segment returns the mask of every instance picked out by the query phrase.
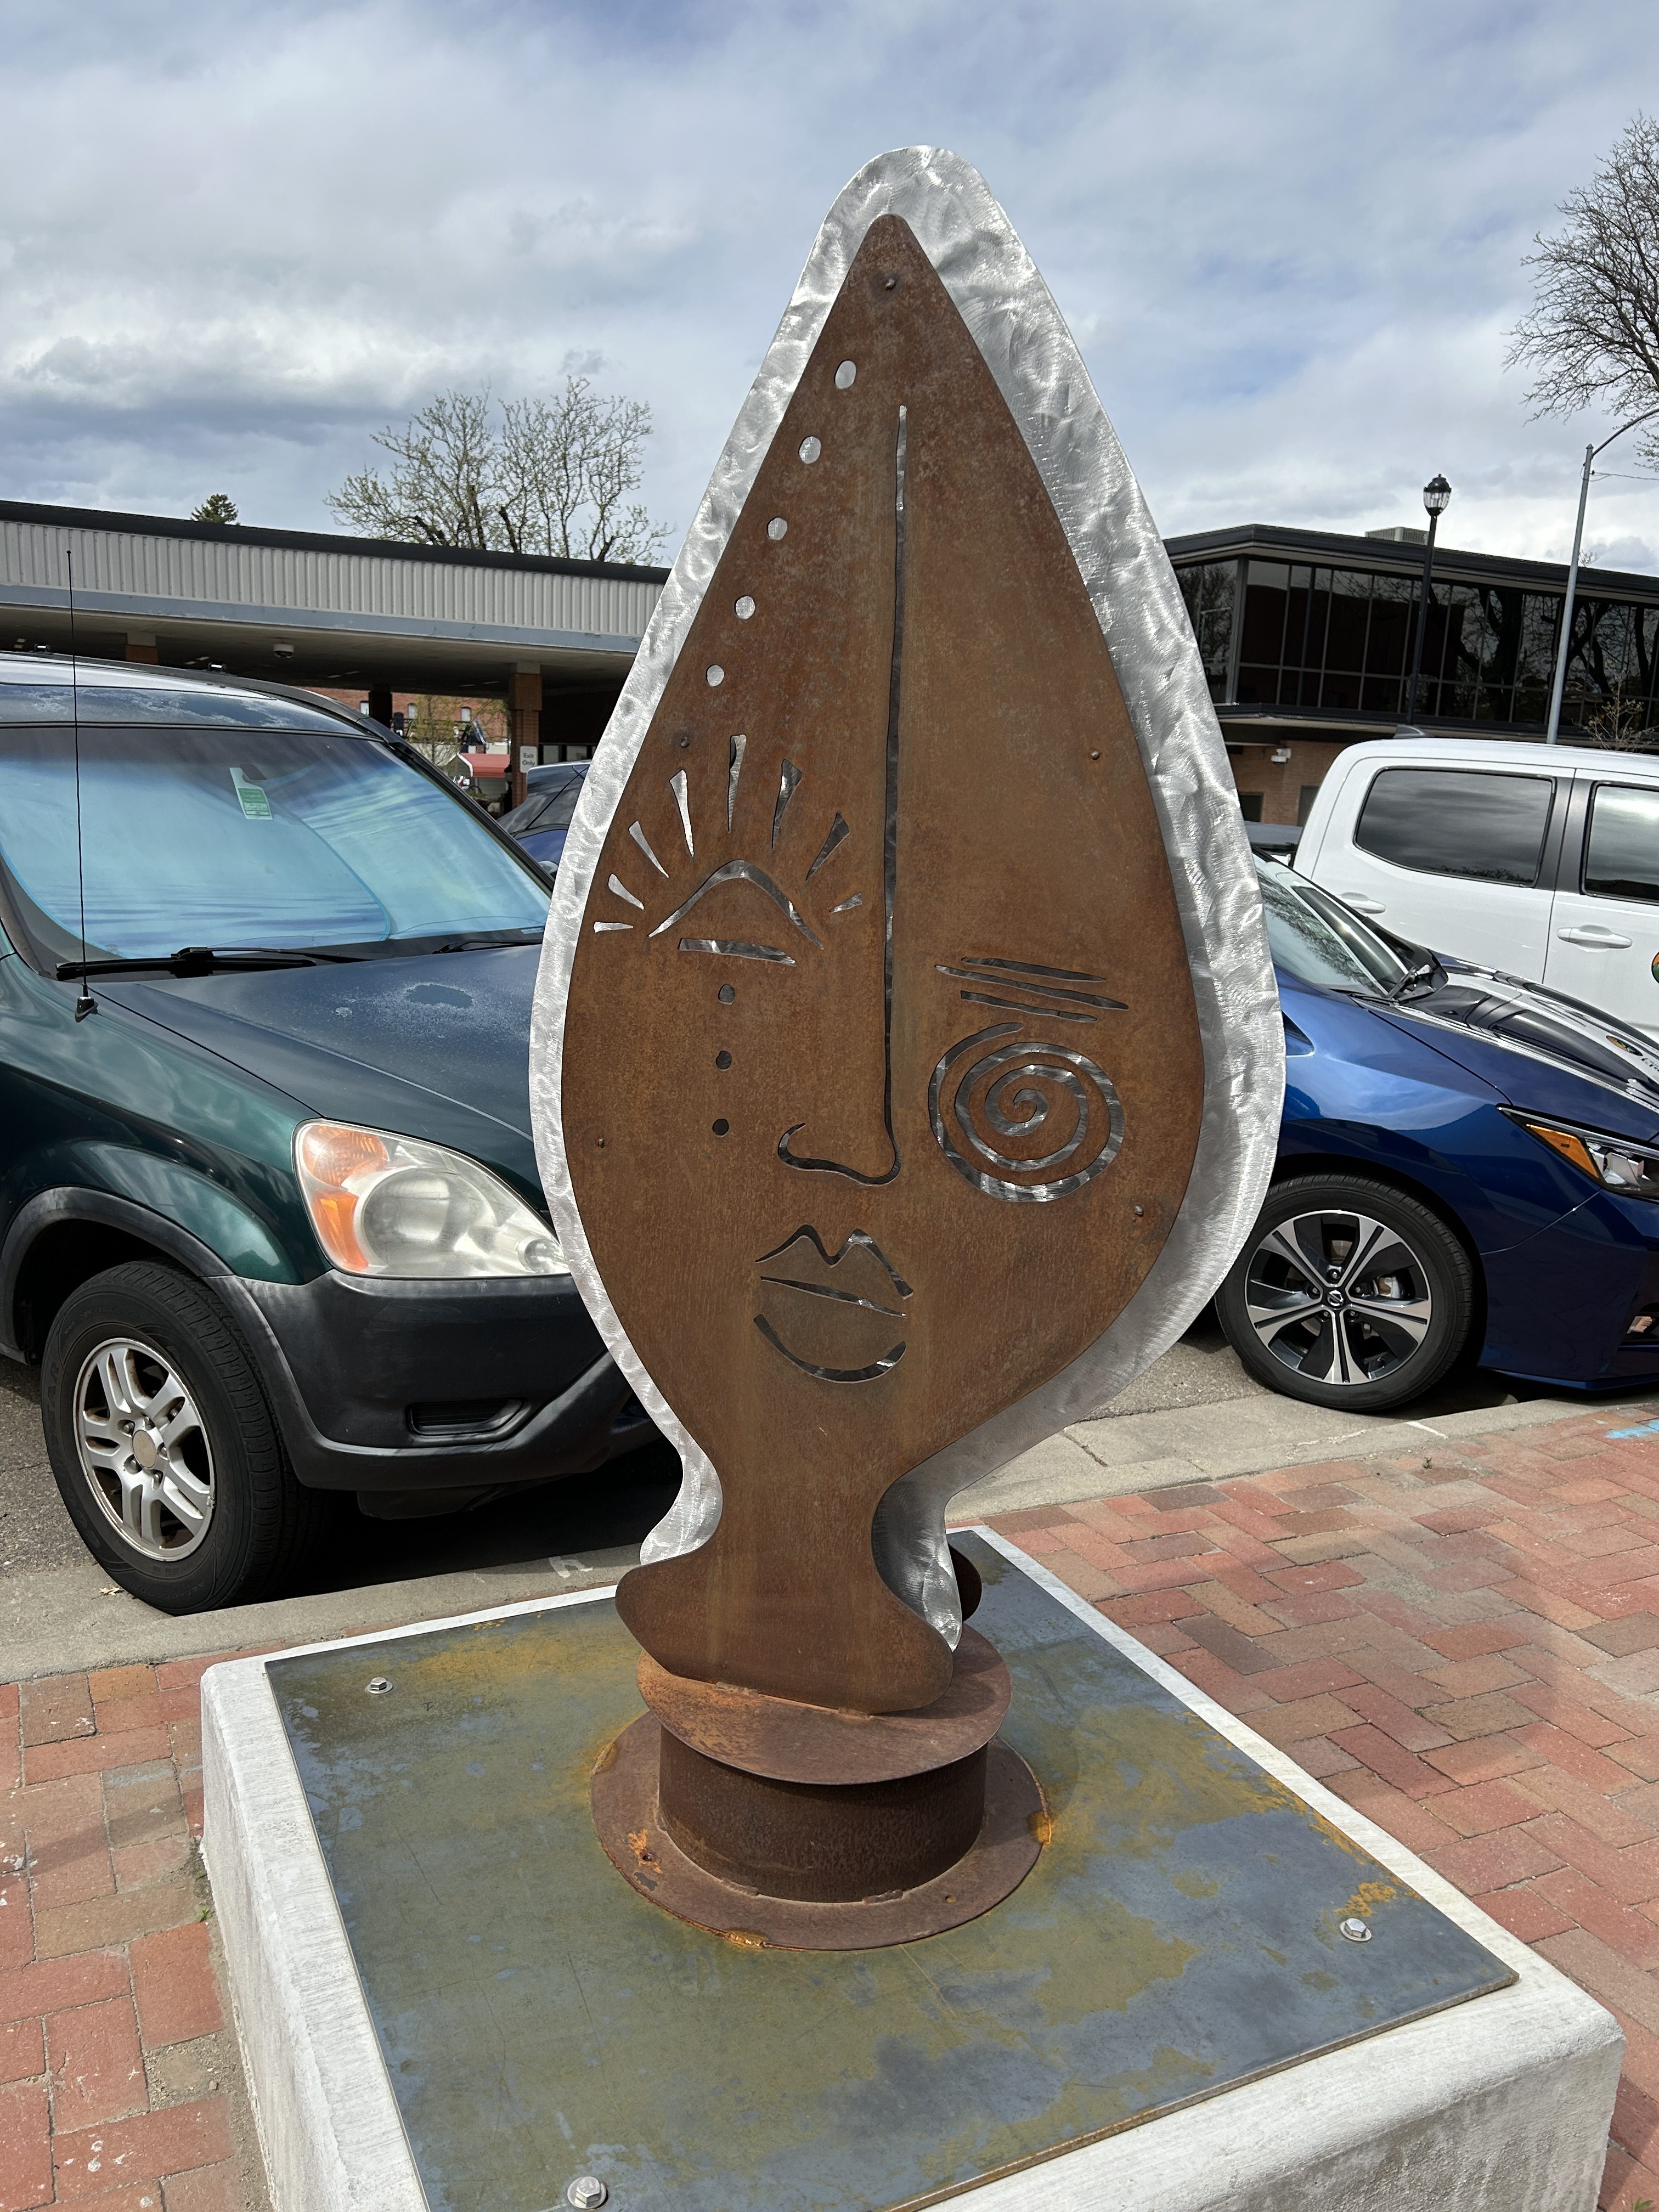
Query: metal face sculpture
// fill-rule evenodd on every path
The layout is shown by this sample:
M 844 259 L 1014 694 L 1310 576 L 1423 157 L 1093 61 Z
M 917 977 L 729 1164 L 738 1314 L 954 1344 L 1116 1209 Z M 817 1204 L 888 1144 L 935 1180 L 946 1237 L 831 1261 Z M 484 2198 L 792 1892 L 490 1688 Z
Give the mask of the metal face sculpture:
M 988 1650 L 961 1626 L 942 1530 L 951 1447 L 1078 1380 L 1173 1249 L 1154 1301 L 1178 1328 L 1224 1270 L 1272 1152 L 1272 989 L 1235 801 L 1202 853 L 1170 849 L 1167 799 L 1033 439 L 924 240 L 945 207 L 1017 276 L 1030 270 L 982 185 L 947 155 L 890 155 L 850 186 L 819 244 L 813 328 L 780 335 L 793 370 L 736 501 L 720 477 L 687 550 L 572 826 L 544 964 L 532 1069 L 547 1180 L 574 1272 L 653 1408 L 686 1446 L 689 1494 L 672 1531 L 621 1584 L 617 1607 L 650 1657 L 641 1684 L 663 1724 L 663 1790 L 678 1748 L 735 1741 L 712 1686 L 836 1715 L 940 1713 Z M 1187 795 L 1227 774 L 1166 561 L 1152 537 L 1139 587 L 1171 602 L 1164 647 L 1195 710 L 1176 736 Z M 746 1707 L 781 1782 L 830 1781 L 839 1752 L 789 1754 Z M 744 1863 L 704 1821 L 702 1863 Z M 1189 1212 L 1212 1215 L 1195 1267 Z M 1216 1236 L 1218 1164 L 1234 1172 Z M 1064 335 L 1051 307 L 1026 339 Z M 968 1756 L 947 1729 L 929 1755 Z

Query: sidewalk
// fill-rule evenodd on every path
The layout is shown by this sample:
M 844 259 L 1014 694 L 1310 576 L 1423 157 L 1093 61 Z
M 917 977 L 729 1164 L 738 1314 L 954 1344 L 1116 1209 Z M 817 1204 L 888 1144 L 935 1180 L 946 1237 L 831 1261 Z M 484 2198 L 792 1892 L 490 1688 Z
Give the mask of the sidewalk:
M 1625 1408 L 1367 1457 L 1011 1513 L 992 1523 L 1425 1859 L 1618 2013 L 1630 2042 L 1601 2202 L 1608 2212 L 1659 2203 L 1659 1425 Z M 194 1842 L 201 1826 L 198 1684 L 210 1658 L 46 1677 L 0 1693 L 0 2209 L 72 2203 L 91 2212 L 265 2212 L 267 2203 L 215 1954 L 210 1905 Z

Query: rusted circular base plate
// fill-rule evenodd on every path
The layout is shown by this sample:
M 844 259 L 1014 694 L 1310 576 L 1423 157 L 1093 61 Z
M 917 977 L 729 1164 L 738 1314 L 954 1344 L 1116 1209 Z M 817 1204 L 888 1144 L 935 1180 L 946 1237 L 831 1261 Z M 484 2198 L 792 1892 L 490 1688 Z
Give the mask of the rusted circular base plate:
M 769 1897 L 729 1885 L 706 1871 L 682 1852 L 659 1824 L 657 1799 L 660 1725 L 649 1713 L 629 1725 L 594 1770 L 591 1805 L 599 1838 L 614 1865 L 638 1892 L 678 1917 L 736 1943 L 753 1947 L 836 1951 L 880 1948 L 934 1935 L 977 1917 L 1011 1893 L 1036 1864 L 1048 1823 L 1040 1786 L 1026 1763 L 1000 1741 L 988 1747 L 986 1814 L 978 1841 L 956 1865 L 928 1883 L 890 1896 L 851 1903 L 815 1903 Z

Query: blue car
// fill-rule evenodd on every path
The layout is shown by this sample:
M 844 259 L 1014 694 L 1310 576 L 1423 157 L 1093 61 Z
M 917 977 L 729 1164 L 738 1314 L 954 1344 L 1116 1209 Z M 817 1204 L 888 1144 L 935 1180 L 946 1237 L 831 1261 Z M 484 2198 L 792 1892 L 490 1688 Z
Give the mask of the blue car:
M 1284 1012 L 1287 1086 L 1278 1161 L 1267 1201 L 1216 1300 L 1222 1327 L 1249 1372 L 1281 1393 L 1324 1406 L 1380 1412 L 1421 1394 L 1462 1361 L 1575 1389 L 1659 1381 L 1659 1052 L 1641 1032 L 1538 985 L 1443 958 L 1381 933 L 1307 879 L 1260 855 L 1256 860 Z
M 521 805 L 501 817 L 501 825 L 545 872 L 555 871 L 562 854 L 568 832 L 590 763 L 583 761 L 545 764 L 528 770 L 526 776 L 526 795 Z

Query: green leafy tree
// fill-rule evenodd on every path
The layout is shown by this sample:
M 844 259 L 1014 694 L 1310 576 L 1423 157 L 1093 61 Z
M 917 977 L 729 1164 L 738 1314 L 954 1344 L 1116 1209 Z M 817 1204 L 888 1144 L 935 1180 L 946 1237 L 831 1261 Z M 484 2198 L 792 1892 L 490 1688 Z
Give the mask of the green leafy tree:
M 1570 415 L 1594 404 L 1626 420 L 1659 405 L 1659 122 L 1638 113 L 1587 185 L 1571 191 L 1559 207 L 1565 224 L 1555 235 L 1539 234 L 1525 264 L 1534 271 L 1534 305 L 1512 332 L 1508 362 L 1530 368 L 1535 378 L 1526 396 L 1538 415 Z M 1649 458 L 1659 458 L 1659 427 L 1639 441 Z
M 400 427 L 387 426 L 373 441 L 391 457 L 386 472 L 374 466 L 349 477 L 327 502 L 343 520 L 362 535 L 446 545 L 621 562 L 651 562 L 659 556 L 668 533 L 631 495 L 641 482 L 643 443 L 651 432 L 650 409 L 641 402 L 595 394 L 586 379 L 572 376 L 555 396 L 497 402 L 487 387 L 474 393 L 453 390 L 436 395 Z
M 226 525 L 235 524 L 239 519 L 239 510 L 234 501 L 223 491 L 216 491 L 209 495 L 192 513 L 190 519 L 199 523 Z

